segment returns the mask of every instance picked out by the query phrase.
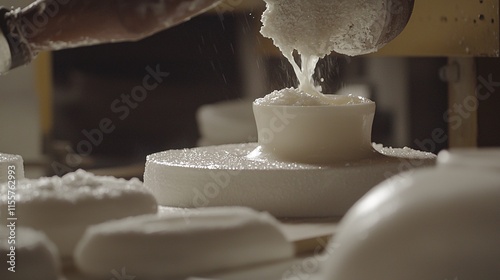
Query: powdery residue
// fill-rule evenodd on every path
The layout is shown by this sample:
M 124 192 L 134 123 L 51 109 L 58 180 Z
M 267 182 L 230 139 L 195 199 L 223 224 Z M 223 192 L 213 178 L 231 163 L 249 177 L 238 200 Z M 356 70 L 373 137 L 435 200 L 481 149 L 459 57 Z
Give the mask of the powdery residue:
M 321 106 L 344 105 L 351 105 L 372 102 L 368 99 L 356 96 L 351 96 L 312 94 L 293 88 L 286 88 L 281 90 L 277 90 L 269 94 L 262 98 L 257 99 L 254 103 L 258 105 L 271 105 L 294 106 Z
M 306 1 L 300 0 L 266 0 L 267 8 L 262 17 L 263 25 L 261 31 L 263 36 L 273 39 L 274 43 L 284 54 L 296 50 L 302 55 L 309 56 L 316 56 L 321 58 L 333 51 L 349 55 L 357 55 L 376 51 L 375 47 L 384 27 L 384 23 L 378 21 L 385 18 L 386 10 L 385 1 L 347 0 L 310 0 Z
M 267 8 L 262 17 L 263 25 L 261 31 L 262 35 L 272 39 L 274 43 L 281 51 L 291 64 L 299 81 L 299 90 L 314 96 L 321 100 L 321 87 L 314 82 L 313 76 L 318 60 L 334 51 L 349 55 L 357 55 L 377 51 L 376 45 L 384 28 L 384 23 L 377 22 L 386 17 L 385 1 L 345 0 L 310 0 L 306 1 L 298 0 L 266 0 Z M 301 55 L 301 62 L 300 67 L 292 55 L 295 50 Z M 308 98 L 304 103 L 310 103 Z

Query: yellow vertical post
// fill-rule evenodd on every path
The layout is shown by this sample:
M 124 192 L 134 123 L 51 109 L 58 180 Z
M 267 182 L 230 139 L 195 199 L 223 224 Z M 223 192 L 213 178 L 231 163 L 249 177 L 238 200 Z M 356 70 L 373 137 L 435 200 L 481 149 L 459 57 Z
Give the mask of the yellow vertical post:
M 53 94 L 52 71 L 51 52 L 44 52 L 39 54 L 35 62 L 35 67 L 36 73 L 35 78 L 37 93 L 39 98 L 40 110 L 40 123 L 43 136 L 44 144 L 44 151 L 46 151 L 47 145 L 46 147 L 47 142 L 46 142 L 51 134 L 53 126 Z

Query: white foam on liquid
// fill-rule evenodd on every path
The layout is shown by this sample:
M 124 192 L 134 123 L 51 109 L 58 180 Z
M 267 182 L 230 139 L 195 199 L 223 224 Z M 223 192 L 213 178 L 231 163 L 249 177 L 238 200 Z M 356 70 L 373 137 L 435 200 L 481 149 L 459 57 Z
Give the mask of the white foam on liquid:
M 280 90 L 276 90 L 262 98 L 255 100 L 254 104 L 261 105 L 269 105 L 292 106 L 313 106 L 352 105 L 372 102 L 369 99 L 362 97 L 350 95 L 334 95 L 312 94 L 305 92 L 295 88 L 287 88 Z

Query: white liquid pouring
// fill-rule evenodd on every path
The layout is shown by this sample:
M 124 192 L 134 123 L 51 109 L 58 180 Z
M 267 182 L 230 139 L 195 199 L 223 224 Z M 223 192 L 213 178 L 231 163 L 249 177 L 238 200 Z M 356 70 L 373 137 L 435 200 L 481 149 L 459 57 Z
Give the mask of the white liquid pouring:
M 379 15 L 385 11 L 384 1 L 344 0 L 311 0 L 307 1 L 295 0 L 265 0 L 267 8 L 262 17 L 263 25 L 261 31 L 262 35 L 272 39 L 274 43 L 288 60 L 292 66 L 299 82 L 298 91 L 320 100 L 320 103 L 338 105 L 330 98 L 323 96 L 321 87 L 315 84 L 313 76 L 318 60 L 334 51 L 349 55 L 357 55 L 376 51 L 374 44 L 380 36 L 384 26 L 378 23 Z M 294 49 L 301 57 L 301 66 L 298 65 L 293 56 Z M 292 89 L 286 89 L 289 93 Z

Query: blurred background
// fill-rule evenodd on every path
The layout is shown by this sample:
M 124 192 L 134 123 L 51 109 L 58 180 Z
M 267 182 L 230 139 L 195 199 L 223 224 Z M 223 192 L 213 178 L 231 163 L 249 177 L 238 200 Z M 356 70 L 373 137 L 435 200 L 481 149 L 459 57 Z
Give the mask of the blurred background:
M 296 85 L 292 68 L 270 41 L 260 35 L 260 17 L 266 5 L 260 0 L 227 0 L 218 7 L 187 22 L 138 42 L 111 44 L 42 53 L 34 63 L 0 77 L 0 152 L 23 155 L 28 177 L 61 174 L 80 168 L 89 169 L 96 173 L 126 177 L 141 176 L 146 156 L 157 151 L 220 144 L 257 141 L 250 102 L 275 90 Z M 402 34 L 377 54 L 355 57 L 332 55 L 321 61 L 316 74 L 326 93 L 354 94 L 369 97 L 377 103 L 372 140 L 385 146 L 400 147 L 406 146 L 435 153 L 451 147 L 500 146 L 500 117 L 499 0 L 417 0 L 412 18 Z M 157 77 L 157 87 L 145 90 L 144 77 L 159 69 L 167 77 Z M 26 6 L 31 0 L 0 1 L 1 6 Z

